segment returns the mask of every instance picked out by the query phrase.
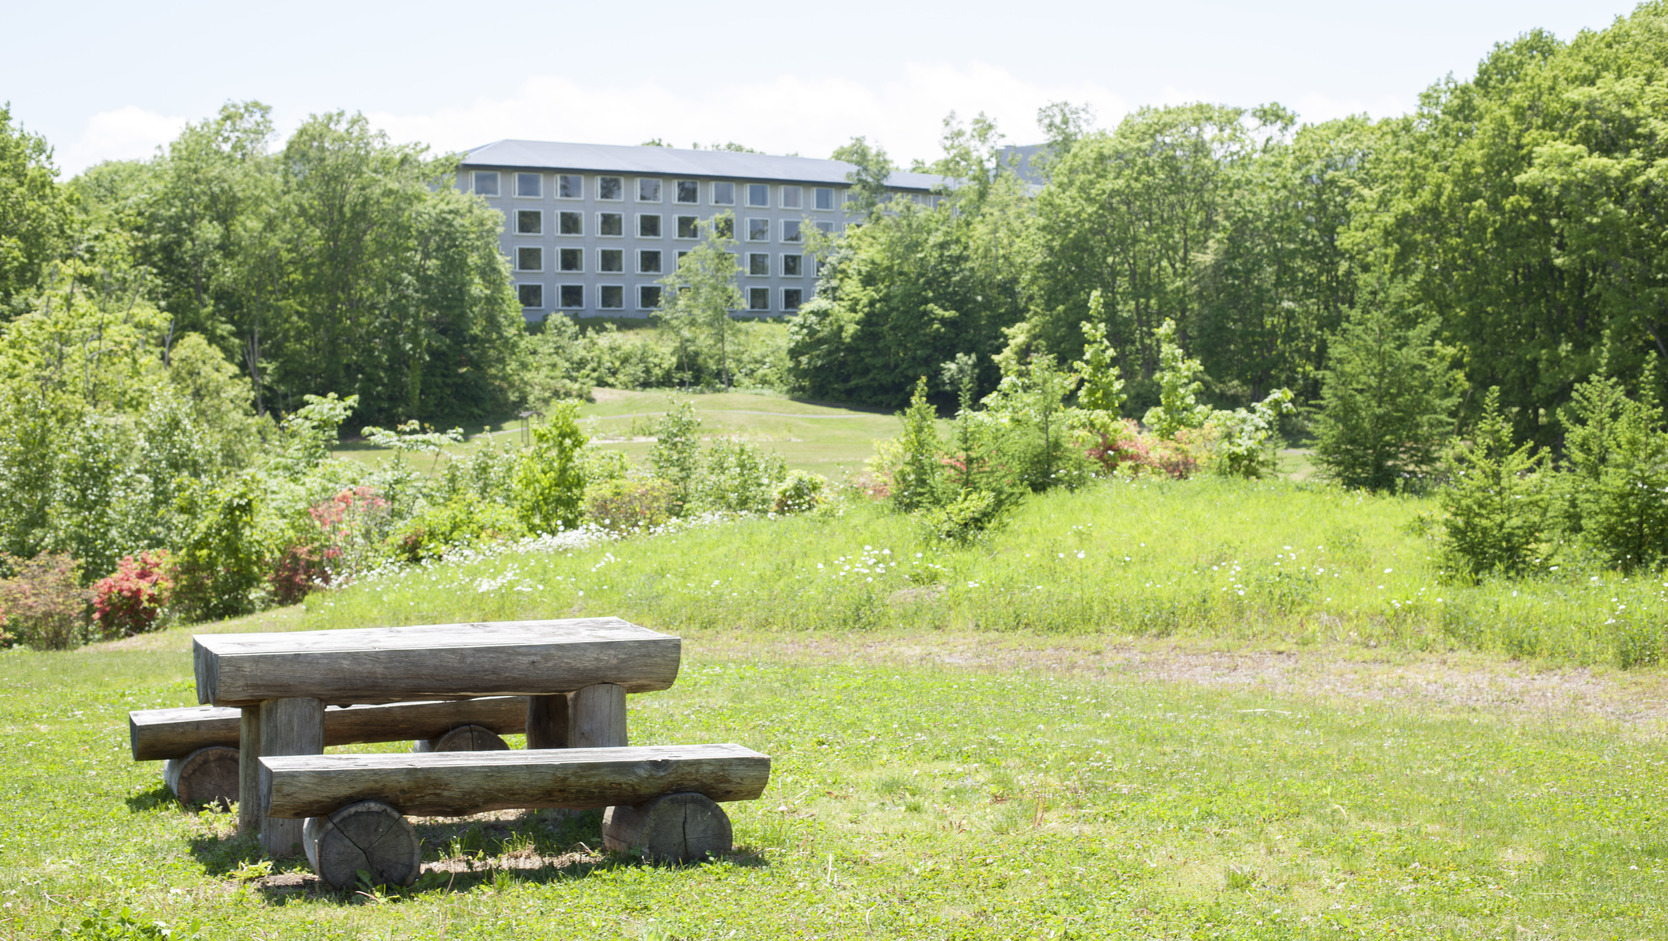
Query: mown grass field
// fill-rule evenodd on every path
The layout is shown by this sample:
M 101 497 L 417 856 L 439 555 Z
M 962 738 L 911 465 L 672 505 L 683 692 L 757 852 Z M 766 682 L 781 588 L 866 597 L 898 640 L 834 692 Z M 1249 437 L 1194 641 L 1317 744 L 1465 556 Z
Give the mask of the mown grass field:
M 780 454 L 791 468 L 812 471 L 836 481 L 861 472 L 877 441 L 897 436 L 898 420 L 890 413 L 857 410 L 807 403 L 785 397 L 742 392 L 681 395 L 669 392 L 596 389 L 594 402 L 582 404 L 580 413 L 598 446 L 623 452 L 638 466 L 645 463 L 656 421 L 680 400 L 693 401 L 703 437 L 740 437 Z M 507 419 L 484 434 L 482 428 L 465 428 L 472 437 L 442 453 L 440 463 L 489 445 L 518 447 L 524 442 L 521 419 Z M 336 452 L 337 456 L 369 462 L 385 459 L 391 452 L 351 442 Z M 414 457 L 414 466 L 427 470 L 437 463 L 428 457 Z
M 306 629 L 519 617 L 614 613 L 685 638 L 684 669 L 672 690 L 632 698 L 632 738 L 641 744 L 737 741 L 775 758 L 766 798 L 730 807 L 739 849 L 726 860 L 663 868 L 601 853 L 595 818 L 425 822 L 427 873 L 415 888 L 394 893 L 321 891 L 297 859 L 267 864 L 224 814 L 183 809 L 162 788 L 157 769 L 127 759 L 126 710 L 193 703 L 188 627 L 72 653 L 0 653 L 0 933 L 36 938 L 92 920 L 80 937 L 156 937 L 120 925 L 167 921 L 177 938 L 781 938 L 1658 938 L 1668 936 L 1668 840 L 1663 840 L 1668 684 L 1659 666 L 1618 669 L 1618 656 L 1667 623 L 1662 582 L 1589 576 L 1459 589 L 1436 582 L 1415 501 L 1358 497 L 1319 486 L 1202 481 L 1111 485 L 1031 500 L 1002 531 L 965 550 L 928 542 L 913 521 L 861 504 L 838 516 L 740 520 L 554 552 L 506 552 L 383 575 L 278 612 L 196 630 Z

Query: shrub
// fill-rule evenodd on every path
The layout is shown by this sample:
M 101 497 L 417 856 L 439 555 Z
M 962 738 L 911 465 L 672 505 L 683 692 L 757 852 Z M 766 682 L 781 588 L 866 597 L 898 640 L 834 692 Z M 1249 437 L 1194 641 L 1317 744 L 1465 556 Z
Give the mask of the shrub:
M 1185 479 L 1197 472 L 1200 466 L 1201 442 L 1208 442 L 1209 435 L 1199 431 L 1181 431 L 1175 440 L 1167 440 L 1140 430 L 1136 422 L 1130 419 L 1114 421 L 1112 431 L 1098 433 L 1099 442 L 1086 449 L 1089 457 L 1100 463 L 1106 474 L 1120 473 L 1129 476 L 1158 473 L 1177 479 Z
M 141 552 L 137 557 L 129 555 L 121 557 L 113 574 L 97 581 L 93 587 L 94 622 L 102 638 L 113 639 L 143 633 L 155 628 L 163 610 L 169 604 L 172 584 L 167 575 L 167 554 L 165 550 Z
M 528 531 L 538 533 L 553 533 L 576 527 L 581 517 L 585 480 L 578 458 L 589 437 L 578 427 L 578 402 L 568 401 L 554 404 L 549 418 L 532 431 L 533 442 L 522 454 L 514 475 L 514 491 L 519 519 Z
M 1609 564 L 1623 570 L 1655 567 L 1668 557 L 1668 434 L 1662 430 L 1660 408 L 1648 394 L 1644 401 L 1630 400 L 1613 379 L 1596 379 L 1577 387 L 1575 400 L 1565 417 L 1572 470 L 1566 477 L 1565 524 Z
M 947 484 L 940 452 L 941 448 L 936 426 L 937 412 L 927 399 L 927 379 L 923 376 L 918 381 L 908 409 L 899 415 L 904 428 L 896 443 L 896 458 L 877 469 L 888 479 L 888 491 L 897 508 L 905 512 L 939 505 L 946 494 Z
M 776 485 L 788 475 L 785 463 L 781 457 L 744 440 L 725 438 L 714 442 L 706 451 L 696 497 L 697 503 L 701 508 L 736 512 L 763 513 L 770 511 Z
M 186 522 L 186 537 L 170 556 L 168 577 L 174 585 L 174 601 L 191 621 L 231 618 L 255 610 L 268 576 L 266 541 L 257 524 L 256 491 L 252 477 L 245 476 L 220 488 L 196 488 L 181 496 L 178 513 Z
M 317 539 L 302 539 L 303 546 L 292 546 L 291 550 L 306 547 L 306 552 L 284 554 L 299 565 L 306 556 L 317 570 L 308 584 L 329 584 L 334 576 L 360 571 L 368 564 L 373 549 L 384 542 L 390 529 L 390 502 L 368 484 L 339 490 L 332 498 L 309 507 L 308 514 L 311 524 L 317 528 Z M 285 558 L 280 558 L 279 567 L 285 567 Z
M 484 500 L 465 492 L 442 504 L 430 506 L 398 528 L 386 542 L 386 551 L 394 559 L 413 564 L 443 557 L 451 549 L 476 546 L 483 543 L 518 538 L 527 533 L 516 513 L 500 503 Z
M 298 603 L 316 588 L 329 585 L 332 579 L 331 564 L 339 554 L 338 550 L 309 543 L 297 543 L 286 547 L 280 554 L 267 580 L 274 601 L 280 605 L 289 605 Z
M 773 512 L 784 515 L 794 513 L 808 512 L 816 509 L 823 500 L 828 488 L 828 480 L 820 475 L 801 470 L 793 470 L 776 488 L 772 508 Z
M 676 491 L 671 483 L 661 480 L 639 480 L 616 478 L 588 488 L 586 516 L 589 522 L 604 529 L 618 533 L 636 532 L 662 525 L 671 518 L 676 501 Z
M 655 477 L 673 484 L 676 500 L 673 513 L 680 514 L 693 503 L 700 470 L 700 440 L 698 434 L 700 421 L 695 415 L 692 403 L 686 400 L 677 403 L 659 419 L 654 428 L 654 442 L 650 448 L 648 458 Z
M 963 544 L 968 543 L 990 527 L 999 519 L 1002 507 L 995 493 L 984 490 L 969 490 L 961 493 L 959 497 L 944 506 L 929 511 L 925 517 L 926 526 L 936 537 Z
M 0 615 L 8 632 L 16 641 L 37 649 L 67 649 L 80 645 L 87 638 L 88 608 L 93 592 L 80 586 L 80 566 L 71 556 L 59 553 L 42 553 L 28 560 L 0 554 L 0 565 L 14 572 L 10 578 L 0 579 Z

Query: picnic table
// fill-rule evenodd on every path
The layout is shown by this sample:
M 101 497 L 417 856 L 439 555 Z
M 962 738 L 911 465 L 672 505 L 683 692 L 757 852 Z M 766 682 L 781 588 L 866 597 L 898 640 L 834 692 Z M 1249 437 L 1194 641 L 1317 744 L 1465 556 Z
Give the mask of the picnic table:
M 297 632 L 195 635 L 193 655 L 199 703 L 239 708 L 240 829 L 260 832 L 263 847 L 275 856 L 293 853 L 302 841 L 302 820 L 271 817 L 259 796 L 260 757 L 322 755 L 325 707 L 526 695 L 528 749 L 626 747 L 626 693 L 668 689 L 679 673 L 681 639 L 611 617 Z

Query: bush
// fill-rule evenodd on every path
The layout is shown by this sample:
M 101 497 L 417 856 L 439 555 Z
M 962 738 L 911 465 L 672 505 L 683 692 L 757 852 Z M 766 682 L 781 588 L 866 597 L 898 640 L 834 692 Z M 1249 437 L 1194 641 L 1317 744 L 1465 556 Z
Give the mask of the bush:
M 1565 523 L 1581 541 L 1615 567 L 1625 571 L 1659 566 L 1668 556 L 1668 450 L 1668 433 L 1663 432 L 1660 407 L 1649 395 L 1641 402 L 1628 398 L 1613 379 L 1595 379 L 1577 387 L 1575 400 L 1566 415 L 1571 472 L 1565 475 Z
M 816 509 L 823 500 L 828 488 L 828 480 L 820 475 L 801 470 L 793 470 L 776 488 L 772 508 L 773 512 L 780 515 L 807 512 Z
M 515 512 L 500 503 L 484 500 L 465 491 L 444 504 L 430 506 L 398 528 L 386 543 L 386 552 L 393 558 L 411 564 L 442 558 L 450 549 L 471 547 L 484 543 L 519 538 L 527 533 Z
M 182 495 L 177 511 L 187 522 L 185 539 L 170 556 L 168 576 L 174 587 L 174 600 L 188 619 L 198 621 L 227 618 L 249 613 L 256 608 L 268 576 L 266 541 L 257 524 L 256 491 L 253 478 L 245 476 L 220 488 L 197 488 Z
M 692 403 L 686 400 L 677 403 L 659 419 L 654 428 L 654 442 L 650 448 L 648 458 L 655 477 L 668 482 L 673 486 L 676 501 L 673 512 L 680 515 L 694 502 L 696 485 L 700 471 L 700 441 L 698 433 L 700 421 L 695 415 Z
M 585 485 L 579 454 L 589 439 L 578 426 L 578 404 L 567 400 L 553 405 L 549 418 L 532 431 L 533 442 L 522 454 L 514 474 L 514 492 L 518 517 L 527 530 L 536 533 L 553 533 L 577 527 L 581 516 Z
M 957 499 L 944 506 L 929 511 L 924 518 L 929 530 L 939 538 L 963 544 L 969 543 L 981 533 L 988 529 L 999 519 L 1002 507 L 995 492 L 983 490 L 969 490 L 961 493 Z
M 904 512 L 940 505 L 946 494 L 947 484 L 936 425 L 937 412 L 927 399 L 927 380 L 922 376 L 916 386 L 908 409 L 899 416 L 903 424 L 903 430 L 896 446 L 896 459 L 879 468 L 888 481 L 888 492 L 898 509 Z
M 1446 517 L 1444 521 L 1444 553 L 1448 567 L 1474 577 L 1488 573 L 1520 574 L 1528 567 L 1548 514 L 1543 472 L 1546 457 L 1527 444 L 1512 449 L 1510 427 L 1499 410 L 1499 388 L 1491 388 L 1485 400 L 1484 413 L 1469 443 L 1456 446 L 1443 467 L 1450 482 L 1439 494 Z
M 281 552 L 267 580 L 274 601 L 280 605 L 297 604 L 318 587 L 328 586 L 333 578 L 330 565 L 339 554 L 336 549 L 309 543 L 297 543 L 288 546 Z
M 14 640 L 33 648 L 60 650 L 78 646 L 87 639 L 88 609 L 93 592 L 80 586 L 80 566 L 71 556 L 59 553 L 42 553 L 26 561 L 0 553 L 0 565 L 14 573 L 10 578 L 0 579 L 0 621 Z
M 169 603 L 173 585 L 167 576 L 167 554 L 164 549 L 153 552 L 142 552 L 137 556 L 123 556 L 118 563 L 115 573 L 97 581 L 93 587 L 94 623 L 103 639 L 120 638 L 150 631 L 155 628 L 164 609 Z
M 665 480 L 639 480 L 615 478 L 589 488 L 586 499 L 586 516 L 588 521 L 601 528 L 616 533 L 637 532 L 665 524 L 672 516 L 676 501 L 676 489 Z
M 736 512 L 763 513 L 770 511 L 776 486 L 788 475 L 785 461 L 779 456 L 744 440 L 727 438 L 716 440 L 706 451 L 695 501 L 701 508 Z
M 1133 419 L 1121 419 L 1114 423 L 1111 431 L 1098 433 L 1099 442 L 1086 449 L 1089 457 L 1100 463 L 1105 473 L 1131 476 L 1158 473 L 1177 479 L 1185 479 L 1196 473 L 1200 465 L 1200 455 L 1209 441 L 1208 430 L 1184 430 L 1172 441 L 1141 431 Z

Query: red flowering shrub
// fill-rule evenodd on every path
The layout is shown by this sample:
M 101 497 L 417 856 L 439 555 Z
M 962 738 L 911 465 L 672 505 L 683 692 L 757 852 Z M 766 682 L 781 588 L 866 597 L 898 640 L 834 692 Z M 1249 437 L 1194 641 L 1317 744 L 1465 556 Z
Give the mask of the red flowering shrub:
M 129 636 L 152 630 L 170 597 L 173 585 L 166 573 L 167 551 L 159 550 L 152 552 L 141 552 L 138 557 L 122 556 L 115 573 L 96 582 L 93 587 L 94 622 L 103 638 L 111 639 Z
M 335 547 L 320 547 L 309 544 L 297 544 L 287 547 L 281 554 L 267 580 L 275 601 L 280 605 L 290 605 L 298 603 L 315 588 L 329 585 L 332 577 L 330 566 L 341 554 Z
M 1098 433 L 1099 443 L 1086 449 L 1088 456 L 1100 463 L 1108 474 L 1120 472 L 1130 475 L 1158 472 L 1177 479 L 1187 478 L 1199 470 L 1201 447 L 1193 441 L 1189 430 L 1183 430 L 1174 441 L 1141 431 L 1135 420 L 1121 419 L 1110 433 L 1103 431 Z

